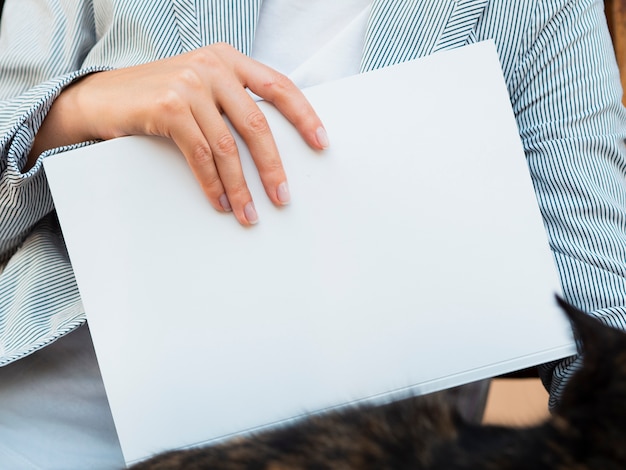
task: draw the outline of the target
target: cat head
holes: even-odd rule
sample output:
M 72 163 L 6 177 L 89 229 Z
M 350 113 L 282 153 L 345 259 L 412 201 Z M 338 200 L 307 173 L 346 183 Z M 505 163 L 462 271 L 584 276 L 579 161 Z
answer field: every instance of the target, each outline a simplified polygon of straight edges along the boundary
M 626 462 L 626 382 L 626 332 L 605 325 L 599 320 L 558 298 L 559 303 L 570 320 L 582 359 L 582 368 L 575 373 L 569 381 L 563 393 L 561 401 L 555 412 L 555 416 L 565 418 L 564 423 L 587 442 L 593 443 L 593 448 L 614 461 Z

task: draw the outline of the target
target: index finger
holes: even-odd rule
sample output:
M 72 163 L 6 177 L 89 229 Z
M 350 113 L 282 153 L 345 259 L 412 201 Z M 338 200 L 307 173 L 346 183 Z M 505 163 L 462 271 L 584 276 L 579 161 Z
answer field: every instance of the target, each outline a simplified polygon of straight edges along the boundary
M 329 146 L 328 136 L 321 120 L 302 92 L 288 77 L 273 69 L 246 57 L 238 65 L 238 76 L 247 78 L 242 84 L 248 87 L 251 91 L 263 99 L 272 103 L 295 127 L 306 142 L 313 148 L 323 150 Z

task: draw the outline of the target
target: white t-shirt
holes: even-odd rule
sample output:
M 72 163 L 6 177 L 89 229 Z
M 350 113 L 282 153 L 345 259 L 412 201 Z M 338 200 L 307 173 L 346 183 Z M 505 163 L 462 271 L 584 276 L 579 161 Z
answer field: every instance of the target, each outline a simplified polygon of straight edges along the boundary
M 360 68 L 360 63 L 371 4 L 371 0 L 297 0 L 264 0 L 261 8 L 251 55 L 257 60 L 287 75 L 301 88 L 358 73 Z

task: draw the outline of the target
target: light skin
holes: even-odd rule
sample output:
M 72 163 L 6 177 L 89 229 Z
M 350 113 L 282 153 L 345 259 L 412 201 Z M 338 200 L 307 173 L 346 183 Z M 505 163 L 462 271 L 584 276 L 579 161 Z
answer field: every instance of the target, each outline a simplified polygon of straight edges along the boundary
M 259 220 L 244 178 L 236 144 L 222 116 L 226 115 L 249 148 L 268 197 L 276 205 L 288 204 L 290 198 L 287 180 L 276 145 L 264 116 L 248 93 L 246 88 L 275 106 L 294 126 L 308 145 L 320 151 L 329 145 L 322 122 L 299 89 L 284 75 L 244 55 L 227 44 L 213 44 L 185 54 L 137 66 L 88 75 L 66 88 L 55 101 L 39 131 L 28 159 L 27 168 L 32 167 L 41 152 L 61 146 L 92 140 L 104 140 L 127 135 L 156 135 L 171 138 L 182 152 L 208 199 L 217 211 L 231 211 L 242 225 L 251 225 Z

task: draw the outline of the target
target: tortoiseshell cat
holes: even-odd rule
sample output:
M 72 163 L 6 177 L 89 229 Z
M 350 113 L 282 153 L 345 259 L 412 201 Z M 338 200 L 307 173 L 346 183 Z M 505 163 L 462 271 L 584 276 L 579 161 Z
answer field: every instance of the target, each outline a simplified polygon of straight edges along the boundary
M 134 466 L 135 470 L 185 469 L 268 470 L 374 469 L 378 470 L 425 469 L 453 470 L 458 469 L 546 469 L 601 470 L 626 469 L 626 333 L 609 328 L 559 299 L 560 304 L 569 316 L 584 353 L 584 366 L 570 381 L 563 395 L 561 405 L 543 425 L 527 428 L 513 428 L 473 425 L 462 420 L 449 403 L 444 392 L 379 406 L 356 407 L 309 417 L 288 426 L 208 447 L 166 453 Z

